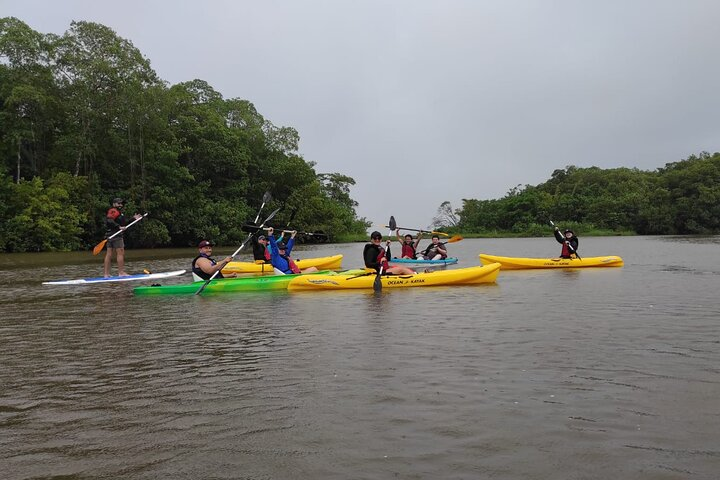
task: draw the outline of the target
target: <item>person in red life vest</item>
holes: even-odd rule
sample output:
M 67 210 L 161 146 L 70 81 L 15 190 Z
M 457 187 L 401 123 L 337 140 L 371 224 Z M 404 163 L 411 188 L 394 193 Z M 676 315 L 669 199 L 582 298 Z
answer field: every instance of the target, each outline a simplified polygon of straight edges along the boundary
M 259 234 L 261 235 L 256 234 L 252 236 L 253 252 L 253 256 L 256 264 L 261 264 L 263 263 L 268 264 L 272 263 L 271 260 L 271 255 L 270 251 L 267 247 L 268 245 L 268 241 L 265 235 Z
M 379 271 L 382 266 L 382 273 L 401 275 L 406 275 L 415 274 L 416 272 L 409 268 L 401 266 L 389 266 L 387 256 L 389 255 L 390 239 L 387 240 L 386 247 L 381 247 L 382 237 L 381 232 L 375 231 L 371 233 L 371 242 L 365 245 L 363 254 L 365 267 Z
M 422 237 L 422 232 L 419 232 L 415 241 L 413 241 L 412 235 L 406 234 L 403 239 L 400 234 L 398 229 L 396 233 L 398 241 L 402 244 L 401 254 L 400 258 L 405 259 L 416 259 L 417 252 L 416 250 Z
M 312 273 L 319 270 L 315 267 L 310 267 L 301 270 L 295 263 L 290 256 L 295 243 L 295 237 L 298 231 L 292 231 L 291 236 L 287 243 L 282 241 L 278 242 L 273 235 L 274 229 L 270 227 L 267 234 L 269 240 L 271 252 L 271 261 L 274 268 L 286 274 Z
M 444 243 L 440 243 L 438 235 L 434 234 L 431 239 L 431 244 L 421 253 L 422 257 L 426 260 L 438 260 L 447 258 L 447 250 Z
M 567 258 L 565 259 L 575 258 L 575 254 L 579 246 L 579 240 L 572 230 L 566 229 L 563 234 L 561 234 L 558 227 L 555 227 L 554 231 L 554 235 L 557 241 L 562 244 L 560 258 Z
M 198 245 L 198 254 L 193 260 L 191 269 L 194 277 L 196 276 L 203 280 L 208 280 L 217 272 L 218 272 L 214 279 L 233 277 L 237 277 L 237 274 L 232 274 L 227 277 L 224 276 L 221 271 L 232 259 L 232 257 L 225 257 L 222 261 L 218 262 L 211 257 L 212 253 L 212 243 L 207 240 L 202 240 Z
M 138 219 L 143 216 L 137 213 L 130 219 L 126 218 L 122 211 L 124 207 L 124 200 L 120 198 L 114 198 L 111 207 L 106 214 L 106 232 L 105 239 L 119 232 L 124 231 L 127 225 L 134 219 Z M 118 276 L 128 276 L 124 269 L 124 244 L 123 233 L 119 233 L 114 237 L 108 240 L 106 246 L 106 254 L 104 260 L 104 277 L 110 277 L 111 267 L 113 253 L 115 254 L 118 271 Z

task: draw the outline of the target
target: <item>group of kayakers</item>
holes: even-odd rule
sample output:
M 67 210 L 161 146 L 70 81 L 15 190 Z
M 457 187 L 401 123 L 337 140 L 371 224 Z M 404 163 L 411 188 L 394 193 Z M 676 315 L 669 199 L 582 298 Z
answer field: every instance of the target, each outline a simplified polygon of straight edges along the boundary
M 254 262 L 269 264 L 280 274 L 292 274 L 318 272 L 317 267 L 311 267 L 301 270 L 290 256 L 295 243 L 296 231 L 281 231 L 276 239 L 273 227 L 268 227 L 266 235 L 259 231 L 252 235 Z M 118 266 L 119 276 L 127 275 L 124 270 L 124 243 L 122 233 L 132 219 L 138 220 L 143 216 L 137 213 L 128 219 L 122 212 L 125 202 L 120 198 L 114 198 L 111 206 L 106 215 L 106 226 L 107 250 L 104 262 L 104 275 L 109 278 L 112 257 L 115 253 Z M 397 265 L 390 265 L 389 253 L 391 240 L 387 240 L 385 247 L 382 246 L 382 234 L 375 230 L 370 237 L 370 243 L 366 244 L 363 251 L 364 267 L 388 274 L 403 275 L 417 273 L 412 269 Z M 409 234 L 402 236 L 398 228 L 395 233 L 401 245 L 401 259 L 434 260 L 446 259 L 448 255 L 446 244 L 442 242 L 437 234 L 432 235 L 430 244 L 422 251 L 417 250 L 422 237 L 422 232 L 418 233 L 415 239 Z M 208 240 L 201 240 L 198 245 L 198 254 L 192 261 L 192 273 L 201 279 L 223 278 L 221 271 L 233 258 L 227 257 L 218 262 L 212 258 L 212 243 Z M 572 230 L 566 229 L 562 234 L 556 226 L 553 234 L 562 247 L 560 258 L 572 258 L 577 255 L 579 240 Z M 290 233 L 288 240 L 284 240 L 285 233 Z

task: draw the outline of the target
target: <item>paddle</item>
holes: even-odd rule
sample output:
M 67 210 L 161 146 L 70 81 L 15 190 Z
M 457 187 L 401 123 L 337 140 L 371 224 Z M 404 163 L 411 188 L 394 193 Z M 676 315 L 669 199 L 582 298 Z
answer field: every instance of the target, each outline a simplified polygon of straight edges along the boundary
M 305 232 L 303 231 L 289 230 L 285 229 L 281 231 L 284 233 L 290 233 L 294 232 L 297 234 L 299 234 L 311 236 L 326 236 L 326 234 L 322 233 Z M 262 230 L 268 231 L 270 227 L 266 227 Z
M 373 284 L 373 289 L 376 293 L 382 290 L 381 274 L 382 275 L 383 268 L 382 264 L 381 264 Z M 390 231 L 388 236 L 392 236 L 392 234 L 397 228 L 395 220 L 391 215 L 388 227 Z M 387 243 L 385 254 L 385 258 L 389 260 L 391 258 L 390 247 L 390 240 Z
M 199 295 L 205 288 L 215 277 L 219 273 L 221 269 L 218 269 L 195 293 L 195 295 Z M 246 239 L 240 246 L 231 256 L 233 258 L 242 250 L 251 239 L 253 235 L 249 235 Z M 270 214 L 263 222 L 261 228 L 265 223 L 269 221 L 277 214 L 281 207 L 279 207 Z
M 435 231 L 431 231 L 416 229 L 402 227 L 398 227 L 396 225 L 394 229 L 401 230 L 413 231 L 423 233 L 437 234 L 438 235 L 449 236 L 449 234 L 444 232 Z M 385 225 L 386 228 L 390 228 L 390 225 Z M 394 220 L 393 216 L 390 220 Z
M 583 260 L 582 259 L 575 249 L 573 248 L 568 240 L 564 240 L 567 245 L 571 253 L 575 254 L 578 259 L 581 260 Z M 557 229 L 558 228 L 551 219 L 549 222 L 552 227 Z
M 131 226 L 138 222 L 144 218 L 149 214 L 145 213 L 141 218 L 136 219 L 130 223 L 122 230 L 120 230 L 109 237 L 103 240 L 93 248 L 93 255 L 98 255 L 106 245 L 107 241 L 113 238 L 129 228 Z
M 460 235 L 454 235 L 445 242 L 438 242 L 443 245 L 444 245 L 448 243 L 455 243 L 460 241 L 464 239 L 465 238 Z
M 271 195 L 269 191 L 266 191 L 263 196 L 263 198 L 261 206 L 259 210 L 253 223 L 257 223 L 258 220 L 262 210 L 264 207 L 266 203 L 268 203 L 271 199 Z

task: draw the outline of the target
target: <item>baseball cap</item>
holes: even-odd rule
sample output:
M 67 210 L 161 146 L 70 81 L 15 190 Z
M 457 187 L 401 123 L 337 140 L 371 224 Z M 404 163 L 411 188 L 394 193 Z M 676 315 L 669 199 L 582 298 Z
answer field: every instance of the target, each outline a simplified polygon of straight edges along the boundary
M 266 240 L 266 236 L 264 235 L 259 235 L 258 238 L 258 240 Z
M 112 200 L 113 205 L 114 204 L 119 203 L 119 204 L 123 204 L 125 203 L 123 199 L 119 197 L 117 197 Z
M 203 240 L 198 244 L 198 248 L 203 248 L 207 246 L 212 246 L 212 244 L 210 241 L 206 240 Z

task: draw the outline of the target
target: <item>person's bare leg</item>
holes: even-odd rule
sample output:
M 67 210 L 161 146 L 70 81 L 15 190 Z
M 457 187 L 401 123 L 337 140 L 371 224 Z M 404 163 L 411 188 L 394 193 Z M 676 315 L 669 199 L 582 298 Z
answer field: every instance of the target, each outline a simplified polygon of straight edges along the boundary
M 416 273 L 415 271 L 411 269 L 406 267 L 397 266 L 393 266 L 389 268 L 388 267 L 387 272 L 390 273 L 397 275 L 411 275 Z
M 109 247 L 106 250 L 106 252 L 104 260 L 104 277 L 106 278 L 112 276 L 110 275 L 111 269 L 111 261 L 113 249 Z
M 117 248 L 116 251 L 116 258 L 118 269 L 118 276 L 126 276 L 129 275 L 125 272 L 124 267 L 124 248 Z

